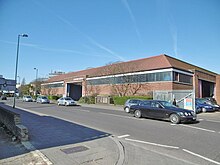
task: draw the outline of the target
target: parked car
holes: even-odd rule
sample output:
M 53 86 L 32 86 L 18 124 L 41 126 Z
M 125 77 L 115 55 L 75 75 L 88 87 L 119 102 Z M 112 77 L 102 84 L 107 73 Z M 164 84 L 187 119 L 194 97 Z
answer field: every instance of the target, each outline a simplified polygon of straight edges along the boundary
M 203 112 L 214 112 L 215 111 L 215 107 L 212 105 L 206 103 L 206 99 L 200 98 L 196 98 L 195 101 L 196 109 L 200 109 L 202 113 Z
M 33 100 L 31 96 L 27 95 L 23 96 L 23 100 L 22 98 L 23 102 L 33 102 Z
M 137 99 L 129 99 L 125 102 L 124 107 L 124 111 L 128 113 L 130 112 L 130 108 L 132 105 L 136 105 L 140 104 L 141 100 Z
M 156 100 L 144 100 L 146 101 L 142 101 L 139 105 L 132 105 L 130 108 L 130 113 L 133 113 L 135 117 L 139 118 L 141 117 L 145 117 L 157 119 L 167 119 L 171 121 L 172 123 L 177 124 L 183 122 L 192 122 L 196 121 L 196 115 L 193 111 L 180 108 L 177 107 L 166 101 Z
M 203 98 L 205 99 L 205 103 L 213 106 L 216 111 L 220 111 L 220 105 L 218 105 L 216 100 L 214 98 L 210 97 L 205 97 L 207 98 Z
M 39 103 L 48 103 L 49 104 L 50 103 L 49 99 L 45 96 L 38 96 L 36 102 Z
M 7 97 L 3 95 L 0 97 L 1 100 L 7 100 Z
M 70 97 L 63 97 L 57 100 L 57 102 L 58 105 L 63 105 L 67 106 L 72 105 L 76 105 L 76 102 Z

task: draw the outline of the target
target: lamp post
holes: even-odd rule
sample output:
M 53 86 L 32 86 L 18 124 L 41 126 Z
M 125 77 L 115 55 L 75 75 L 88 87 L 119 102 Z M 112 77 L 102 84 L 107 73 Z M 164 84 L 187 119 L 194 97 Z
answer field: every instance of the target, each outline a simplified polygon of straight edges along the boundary
M 20 85 L 20 76 L 16 76 L 18 77 L 18 83 L 16 83 Z
M 38 69 L 36 68 L 33 69 L 36 70 L 36 74 L 35 87 L 35 96 L 37 99 L 37 83 L 38 73 Z
M 17 77 L 18 63 L 19 48 L 20 37 L 28 37 L 28 35 L 26 34 L 20 34 L 18 35 L 17 48 L 16 62 L 15 73 L 15 86 L 14 95 L 13 104 L 13 108 L 15 108 L 15 103 L 16 91 Z

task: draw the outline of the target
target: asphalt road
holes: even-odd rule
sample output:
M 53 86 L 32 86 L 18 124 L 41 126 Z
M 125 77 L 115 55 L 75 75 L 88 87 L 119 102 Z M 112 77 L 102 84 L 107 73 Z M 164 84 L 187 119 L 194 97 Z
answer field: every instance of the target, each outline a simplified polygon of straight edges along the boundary
M 41 115 L 49 115 L 61 119 L 75 122 L 75 123 L 106 132 L 114 136 L 123 144 L 125 151 L 125 160 L 124 164 L 192 164 L 216 164 L 220 165 L 220 112 L 209 114 L 204 114 L 198 115 L 198 123 L 192 124 L 184 124 L 174 125 L 167 121 L 155 120 L 143 118 L 139 119 L 134 118 L 132 115 L 118 110 L 108 110 L 104 109 L 79 106 L 74 106 L 68 107 L 62 106 L 58 106 L 54 104 L 38 104 L 34 102 L 25 102 L 17 101 L 16 105 Z

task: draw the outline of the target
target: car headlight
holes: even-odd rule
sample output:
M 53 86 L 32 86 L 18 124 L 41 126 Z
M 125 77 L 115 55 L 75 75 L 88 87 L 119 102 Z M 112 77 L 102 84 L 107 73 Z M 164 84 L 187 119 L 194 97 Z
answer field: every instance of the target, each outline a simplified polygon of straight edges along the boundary
M 188 113 L 186 112 L 183 114 L 186 116 L 188 116 Z
M 181 116 L 184 116 L 184 113 L 183 112 L 179 112 L 177 113 Z

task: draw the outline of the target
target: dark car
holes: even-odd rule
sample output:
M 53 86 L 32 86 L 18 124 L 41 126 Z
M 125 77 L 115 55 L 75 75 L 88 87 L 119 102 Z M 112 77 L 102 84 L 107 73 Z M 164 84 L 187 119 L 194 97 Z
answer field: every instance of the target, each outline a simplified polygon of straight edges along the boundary
M 7 100 L 7 97 L 3 95 L 0 97 L 1 100 Z
M 214 112 L 215 110 L 215 106 L 211 105 L 206 103 L 206 99 L 201 98 L 197 98 L 196 97 L 195 102 L 196 109 L 201 111 L 202 112 Z
M 130 108 L 132 105 L 136 105 L 140 104 L 141 100 L 137 99 L 129 99 L 125 102 L 124 107 L 124 111 L 128 113 L 130 112 Z
M 130 107 L 130 113 L 133 113 L 135 117 L 139 118 L 141 117 L 145 117 L 159 119 L 167 119 L 171 121 L 172 123 L 177 124 L 181 122 L 191 122 L 196 121 L 196 115 L 193 111 L 180 108 L 177 107 L 166 101 L 156 100 L 144 100 L 146 101 L 142 101 L 139 105 L 134 105 Z
M 220 111 L 220 105 L 218 105 L 216 100 L 214 99 L 216 98 L 209 97 L 205 97 L 207 98 L 203 98 L 205 99 L 205 103 L 213 106 L 216 111 Z

